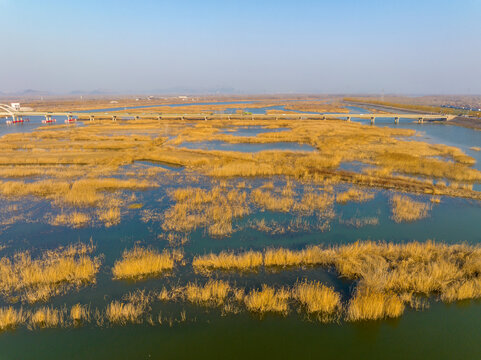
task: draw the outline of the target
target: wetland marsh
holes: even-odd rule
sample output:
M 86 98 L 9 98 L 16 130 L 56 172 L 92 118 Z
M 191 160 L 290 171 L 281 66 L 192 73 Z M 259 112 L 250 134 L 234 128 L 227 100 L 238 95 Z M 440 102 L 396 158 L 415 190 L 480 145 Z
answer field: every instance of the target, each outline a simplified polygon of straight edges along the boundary
M 0 148 L 0 341 L 3 353 L 50 359 L 47 349 L 55 347 L 57 357 L 88 358 L 206 357 L 213 351 L 233 357 L 342 355 L 399 358 L 429 354 L 475 357 L 481 350 L 476 322 L 481 310 L 481 256 L 479 226 L 481 215 L 481 153 L 472 148 L 481 145 L 481 132 L 438 124 L 418 125 L 403 121 L 398 126 L 378 118 L 374 127 L 352 117 L 351 123 L 340 120 L 223 120 L 201 121 L 149 120 L 93 121 L 73 125 L 30 126 L 21 132 L 1 129 Z M 309 103 L 292 107 L 298 111 L 326 109 Z M 347 108 L 352 114 L 366 109 Z

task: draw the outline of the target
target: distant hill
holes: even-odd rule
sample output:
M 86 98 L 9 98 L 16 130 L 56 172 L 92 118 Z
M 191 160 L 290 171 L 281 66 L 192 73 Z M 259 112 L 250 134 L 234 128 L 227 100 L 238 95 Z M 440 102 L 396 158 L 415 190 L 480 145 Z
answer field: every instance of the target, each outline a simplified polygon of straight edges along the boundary
M 51 93 L 47 91 L 36 90 L 32 89 L 26 89 L 19 93 L 13 94 L 15 95 L 34 96 L 42 96 L 51 95 Z
M 69 94 L 72 95 L 107 95 L 114 94 L 118 93 L 112 90 L 104 89 L 97 89 L 95 90 L 88 91 L 86 90 L 75 90 L 70 92 Z

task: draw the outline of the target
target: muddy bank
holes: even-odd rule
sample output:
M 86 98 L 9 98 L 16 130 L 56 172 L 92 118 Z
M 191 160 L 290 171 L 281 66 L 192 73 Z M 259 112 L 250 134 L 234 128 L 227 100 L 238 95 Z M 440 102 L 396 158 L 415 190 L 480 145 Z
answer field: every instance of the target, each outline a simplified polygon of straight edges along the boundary
M 446 123 L 450 125 L 455 125 L 459 126 L 473 129 L 477 130 L 481 130 L 481 119 L 477 118 L 463 117 L 457 117 Z

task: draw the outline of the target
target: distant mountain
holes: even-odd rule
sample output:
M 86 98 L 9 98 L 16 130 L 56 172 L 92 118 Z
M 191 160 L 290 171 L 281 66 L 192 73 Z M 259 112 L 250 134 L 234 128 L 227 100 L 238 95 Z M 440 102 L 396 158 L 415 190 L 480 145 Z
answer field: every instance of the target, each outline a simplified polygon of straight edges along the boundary
M 118 93 L 112 90 L 104 89 L 97 89 L 95 90 L 88 91 L 86 90 L 75 90 L 70 92 L 69 94 L 72 95 L 107 95 L 114 94 Z
M 216 88 L 202 88 L 204 89 L 199 88 L 179 87 L 172 87 L 168 88 L 160 89 L 155 89 L 148 91 L 142 91 L 142 93 L 161 94 L 237 94 L 242 93 L 234 88 L 226 88 L 222 87 Z
M 47 91 L 36 90 L 32 89 L 27 89 L 23 91 L 15 94 L 14 95 L 33 96 L 40 96 L 51 95 L 51 93 Z

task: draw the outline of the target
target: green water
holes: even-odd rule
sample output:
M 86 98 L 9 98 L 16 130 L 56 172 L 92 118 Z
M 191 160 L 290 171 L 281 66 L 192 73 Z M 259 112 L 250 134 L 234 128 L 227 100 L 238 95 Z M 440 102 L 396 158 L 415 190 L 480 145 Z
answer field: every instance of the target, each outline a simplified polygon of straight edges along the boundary
M 208 309 L 179 302 L 168 303 L 154 302 L 150 312 L 155 318 L 161 311 L 163 322 L 154 326 L 146 323 L 122 326 L 88 324 L 77 328 L 44 329 L 31 331 L 24 327 L 0 333 L 0 359 L 152 359 L 204 358 L 215 359 L 276 358 L 280 359 L 303 358 L 436 359 L 477 359 L 481 357 L 481 303 L 473 301 L 447 305 L 431 299 L 429 308 L 421 311 L 407 310 L 401 318 L 396 320 L 349 323 L 343 322 L 324 324 L 307 318 L 293 308 L 287 317 L 270 315 L 261 318 L 243 311 L 238 314 L 223 315 L 219 309 Z M 466 242 L 472 244 L 481 242 L 481 207 L 478 201 L 441 197 L 441 203 L 434 205 L 428 218 L 411 223 L 396 224 L 391 218 L 389 200 L 393 192 L 374 189 L 375 198 L 365 203 L 335 204 L 335 215 L 328 230 L 315 230 L 316 217 L 306 217 L 310 227 L 277 235 L 271 235 L 246 227 L 250 221 L 263 218 L 285 224 L 292 220 L 292 215 L 255 211 L 250 215 L 234 221 L 234 234 L 225 238 L 212 238 L 202 229 L 193 232 L 184 248 L 187 264 L 162 277 L 138 282 L 115 281 L 111 279 L 111 267 L 124 250 L 138 244 L 159 249 L 167 248 L 169 243 L 157 237 L 163 233 L 160 221 L 141 222 L 140 218 L 143 210 L 165 211 L 172 204 L 167 195 L 167 189 L 189 185 L 189 181 L 182 168 L 170 169 L 175 175 L 171 181 L 162 181 L 159 188 L 136 193 L 139 202 L 144 204 L 144 208 L 123 212 L 121 224 L 108 228 L 100 226 L 78 229 L 59 226 L 54 227 L 37 220 L 47 213 L 57 211 L 47 202 L 26 200 L 19 203 L 22 210 L 29 214 L 27 221 L 0 227 L 0 244 L 7 245 L 0 255 L 9 256 L 17 251 L 30 249 L 34 255 L 42 251 L 71 243 L 93 241 L 98 255 L 103 254 L 102 265 L 96 284 L 52 298 L 48 303 L 55 307 L 70 306 L 78 302 L 102 309 L 109 303 L 136 289 L 154 290 L 191 281 L 205 282 L 207 278 L 194 272 L 190 264 L 194 255 L 231 249 L 240 250 L 282 246 L 297 249 L 316 244 L 340 244 L 369 239 L 397 242 L 436 240 L 448 243 Z M 355 284 L 338 278 L 333 269 L 303 268 L 275 272 L 262 270 L 257 273 L 217 273 L 214 277 L 227 280 L 247 289 L 257 288 L 262 284 L 277 286 L 292 285 L 300 279 L 318 280 L 335 288 L 346 301 Z M 423 140 L 458 146 L 477 159 L 476 167 L 480 169 L 481 153 L 471 151 L 468 147 L 481 145 L 481 132 L 450 126 L 400 123 L 399 127 L 414 128 L 422 132 Z M 377 217 L 380 223 L 359 228 L 347 226 L 344 221 L 356 217 Z M 256 187 L 271 179 L 234 179 L 231 184 L 243 181 Z M 202 177 L 193 186 L 210 187 L 208 180 Z M 380 119 L 377 126 L 396 126 Z M 427 196 L 412 196 L 423 201 L 430 201 Z M 10 204 L 1 199 L 0 208 Z M 297 189 L 302 192 L 302 184 L 296 184 Z M 143 166 L 159 166 L 144 162 Z M 284 179 L 275 179 L 282 186 Z
M 481 316 L 481 304 L 467 304 L 447 306 L 435 303 L 430 309 L 422 312 L 406 312 L 402 319 L 358 324 L 321 324 L 291 316 L 284 318 L 271 316 L 261 320 L 245 314 L 223 317 L 215 313 L 212 318 L 160 326 L 138 325 L 110 328 L 50 329 L 32 332 L 24 330 L 4 334 L 0 337 L 1 359 L 203 359 L 243 359 L 247 358 L 262 359 L 296 359 L 300 358 L 315 359 L 331 358 L 390 359 L 479 359 L 481 355 L 481 334 L 479 330 L 479 320 Z

